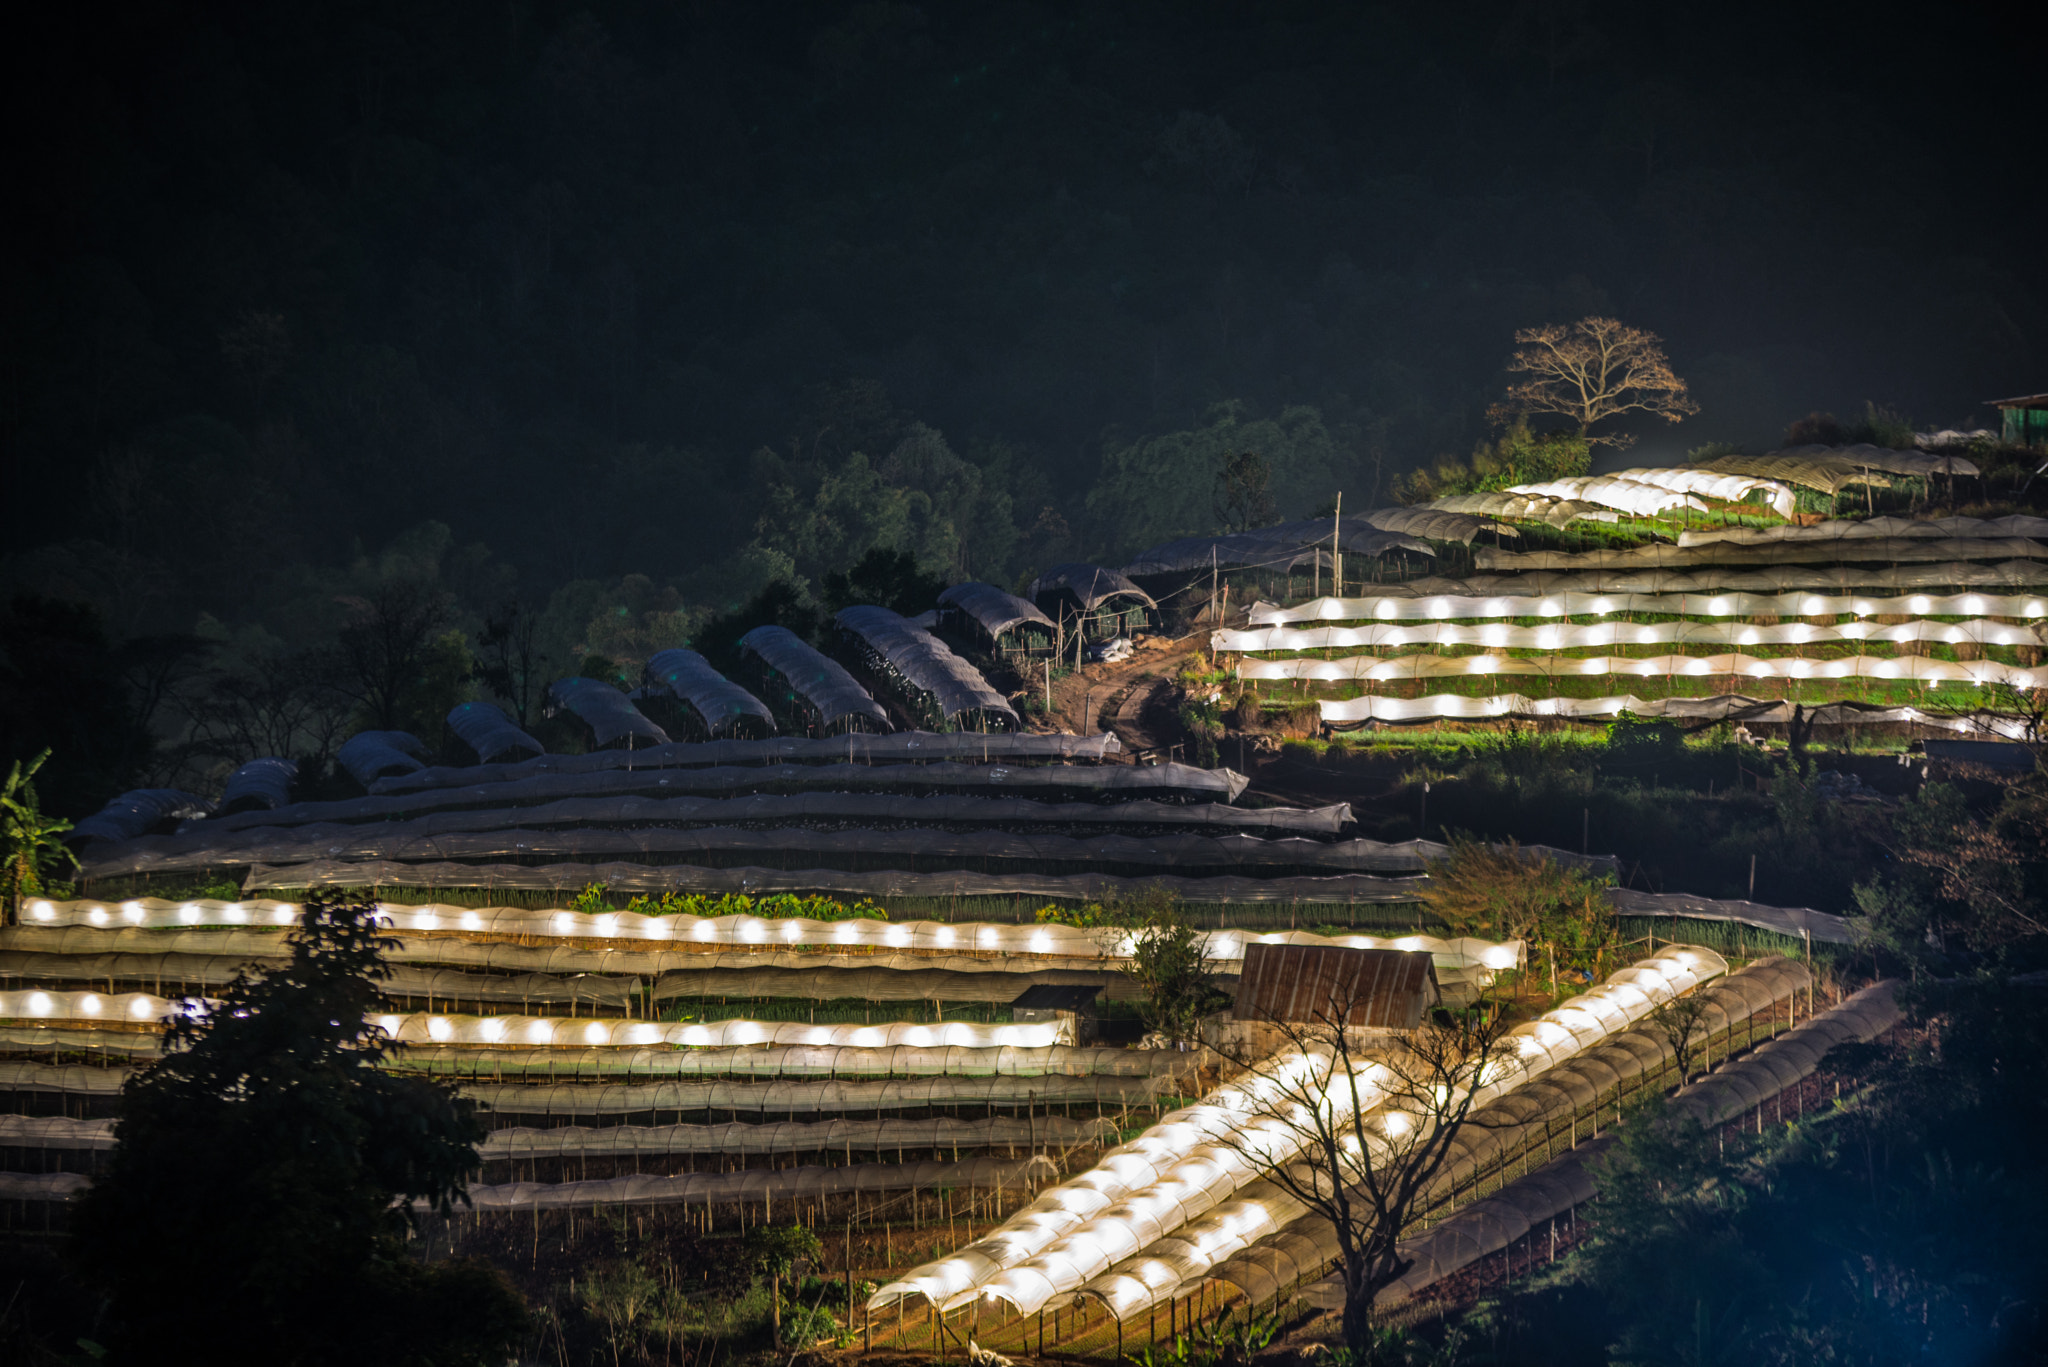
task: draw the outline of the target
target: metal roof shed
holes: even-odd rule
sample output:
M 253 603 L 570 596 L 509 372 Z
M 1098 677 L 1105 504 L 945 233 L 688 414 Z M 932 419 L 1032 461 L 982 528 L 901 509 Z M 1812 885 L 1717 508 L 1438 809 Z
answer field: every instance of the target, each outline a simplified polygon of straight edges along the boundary
M 689 706 L 710 738 L 767 738 L 775 733 L 774 719 L 768 707 L 756 697 L 715 670 L 702 655 L 692 650 L 677 648 L 656 652 L 645 665 L 645 676 L 650 686 L 662 687 Z
M 1237 996 L 1232 1011 L 1232 1020 L 1259 1024 L 1333 1027 L 1404 1032 L 1416 1029 L 1440 998 L 1431 954 L 1390 950 L 1280 945 L 1255 942 L 1246 946 Z

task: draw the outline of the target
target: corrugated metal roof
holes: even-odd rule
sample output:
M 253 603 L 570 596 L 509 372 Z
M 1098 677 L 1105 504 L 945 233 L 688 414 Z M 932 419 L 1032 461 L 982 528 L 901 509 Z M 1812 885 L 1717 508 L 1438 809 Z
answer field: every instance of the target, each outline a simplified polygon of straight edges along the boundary
M 1419 1026 L 1426 1011 L 1439 1000 L 1431 954 L 1387 950 L 1279 945 L 1256 942 L 1247 945 L 1232 1018 L 1241 1021 L 1307 1024 L 1328 1023 L 1340 1012 L 1347 1012 L 1350 1026 L 1408 1031 Z

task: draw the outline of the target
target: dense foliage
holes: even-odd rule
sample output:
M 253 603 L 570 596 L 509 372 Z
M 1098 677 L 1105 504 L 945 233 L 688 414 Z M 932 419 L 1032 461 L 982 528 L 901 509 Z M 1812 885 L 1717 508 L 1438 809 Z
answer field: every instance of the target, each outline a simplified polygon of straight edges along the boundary
M 377 932 L 372 902 L 309 900 L 286 967 L 234 980 L 209 1007 L 190 1003 L 167 1023 L 164 1056 L 123 1087 L 116 1148 L 76 1209 L 75 1257 L 82 1274 L 108 1297 L 108 1361 L 153 1362 L 171 1345 L 205 1345 L 224 1360 L 279 1363 L 498 1364 L 526 1325 L 520 1298 L 491 1267 L 466 1260 L 415 1263 L 405 1245 L 414 1201 L 446 1213 L 461 1201 L 483 1135 L 472 1104 L 438 1081 L 377 1070 L 393 1046 L 366 1018 L 382 1006 L 383 951 L 393 942 Z
M 0 458 L 19 518 L 0 566 L 0 588 L 95 605 L 96 625 L 17 608 L 7 652 L 4 761 L 54 746 L 70 767 L 47 801 L 74 816 L 148 769 L 149 733 L 86 695 L 151 684 L 117 655 L 139 639 L 186 643 L 207 688 L 191 730 L 209 754 L 287 753 L 325 767 L 329 733 L 354 715 L 433 721 L 463 663 L 457 641 L 426 633 L 422 667 L 399 680 L 360 650 L 339 676 L 316 658 L 361 619 L 395 577 L 441 590 L 430 616 L 482 643 L 520 599 L 549 678 L 673 645 L 782 577 L 817 601 L 877 546 L 929 575 L 1016 584 L 1035 569 L 1244 520 L 1383 502 L 1395 477 L 1496 438 L 1485 418 L 1518 330 L 1615 313 L 1662 336 L 1703 415 L 1640 449 L 1660 459 L 1712 438 L 1765 443 L 1811 407 L 1856 413 L 1873 393 L 1938 424 L 2038 382 L 2022 339 L 2042 332 L 2036 182 L 2009 169 L 2039 162 L 2024 84 L 1976 78 L 2003 38 L 1982 16 L 1825 18 L 1756 7 L 1471 6 L 927 6 L 823 0 L 784 6 L 315 4 L 227 9 L 180 0 L 113 20 L 91 4 L 47 11 L 0 83 L 22 142 L 13 187 L 24 205 L 0 303 L 7 392 Z M 1572 453 L 1511 439 L 1502 471 L 1561 471 Z M 1264 478 L 1218 504 L 1215 476 L 1251 452 Z M 1912 61 L 1917 99 L 1880 78 Z

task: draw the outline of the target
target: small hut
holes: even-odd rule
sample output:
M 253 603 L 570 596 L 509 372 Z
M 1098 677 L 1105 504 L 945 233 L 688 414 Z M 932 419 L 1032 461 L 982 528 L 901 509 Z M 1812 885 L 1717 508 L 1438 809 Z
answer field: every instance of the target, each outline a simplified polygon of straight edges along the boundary
M 938 625 L 986 641 L 991 654 L 1009 661 L 1047 657 L 1054 652 L 1057 631 L 1055 623 L 1032 603 L 984 582 L 967 582 L 949 588 L 939 596 Z
M 1097 1036 L 1095 1002 L 1102 989 L 1094 985 L 1037 984 L 1029 988 L 1012 1002 L 1012 1020 L 1021 1023 L 1058 1023 L 1058 1043 L 1073 1045 L 1088 1043 Z
M 1032 582 L 1026 594 L 1046 616 L 1059 624 L 1069 640 L 1077 633 L 1083 640 L 1102 640 L 1132 635 L 1156 622 L 1158 603 L 1127 576 L 1115 570 L 1084 563 L 1066 563 L 1049 568 Z

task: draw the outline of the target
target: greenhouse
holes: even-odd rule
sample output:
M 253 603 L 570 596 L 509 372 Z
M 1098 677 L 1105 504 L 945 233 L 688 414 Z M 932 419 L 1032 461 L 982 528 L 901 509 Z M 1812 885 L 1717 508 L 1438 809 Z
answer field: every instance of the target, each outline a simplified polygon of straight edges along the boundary
M 770 625 L 755 628 L 740 639 L 741 651 L 759 662 L 764 677 L 801 724 L 801 728 L 818 738 L 854 732 L 886 733 L 894 729 L 885 710 L 843 667 L 814 649 L 784 627 Z
M 119 842 L 134 839 L 166 823 L 208 817 L 214 810 L 214 804 L 203 798 L 175 789 L 142 789 L 127 792 L 110 800 L 95 814 L 77 822 L 65 836 L 68 841 L 81 842 L 95 840 Z
M 224 815 L 242 811 L 273 810 L 290 804 L 290 791 L 299 774 L 297 762 L 278 757 L 265 757 L 249 761 L 235 770 L 225 782 L 219 804 L 219 812 Z
M 970 582 L 952 586 L 939 595 L 941 622 L 957 628 L 971 622 L 977 634 L 987 641 L 992 652 L 1006 659 L 1034 659 L 1053 653 L 1058 635 L 1056 625 L 1032 603 L 986 583 Z
M 661 728 L 639 711 L 620 690 L 601 680 L 584 678 L 568 678 L 557 681 L 549 688 L 549 698 L 555 708 L 565 708 L 588 727 L 597 749 L 619 748 L 631 751 L 647 745 L 659 746 L 669 744 L 671 739 Z
M 1006 732 L 1020 729 L 1020 718 L 1005 697 L 991 688 L 982 674 L 929 632 L 885 608 L 858 606 L 845 609 L 834 618 L 844 644 L 871 677 L 884 681 L 923 727 L 936 731 Z
M 537 756 L 545 754 L 545 747 L 519 727 L 498 707 L 488 702 L 471 701 L 459 704 L 448 713 L 447 722 L 456 735 L 477 754 L 480 762 L 488 764 L 507 756 L 522 753 Z
M 986 763 L 1100 763 L 1121 752 L 1121 744 L 1111 731 L 1083 737 L 1067 734 L 979 733 L 969 734 L 911 731 L 887 734 L 852 732 L 830 737 L 780 736 L 764 739 L 674 743 L 631 752 L 601 751 L 580 755 L 544 755 L 521 763 L 431 768 L 372 784 L 371 793 L 382 795 L 489 783 L 554 774 L 584 774 L 609 770 L 702 767 L 768 763 L 844 762 L 862 764 L 964 760 Z
M 710 739 L 761 739 L 774 735 L 775 727 L 771 711 L 758 699 L 720 674 L 698 652 L 678 648 L 656 652 L 646 662 L 645 675 L 650 687 L 661 687 L 692 710 L 697 730 Z
M 425 767 L 417 757 L 424 748 L 416 737 L 401 731 L 366 731 L 357 734 L 339 748 L 335 759 L 366 789 L 378 779 L 389 775 L 415 772 Z

